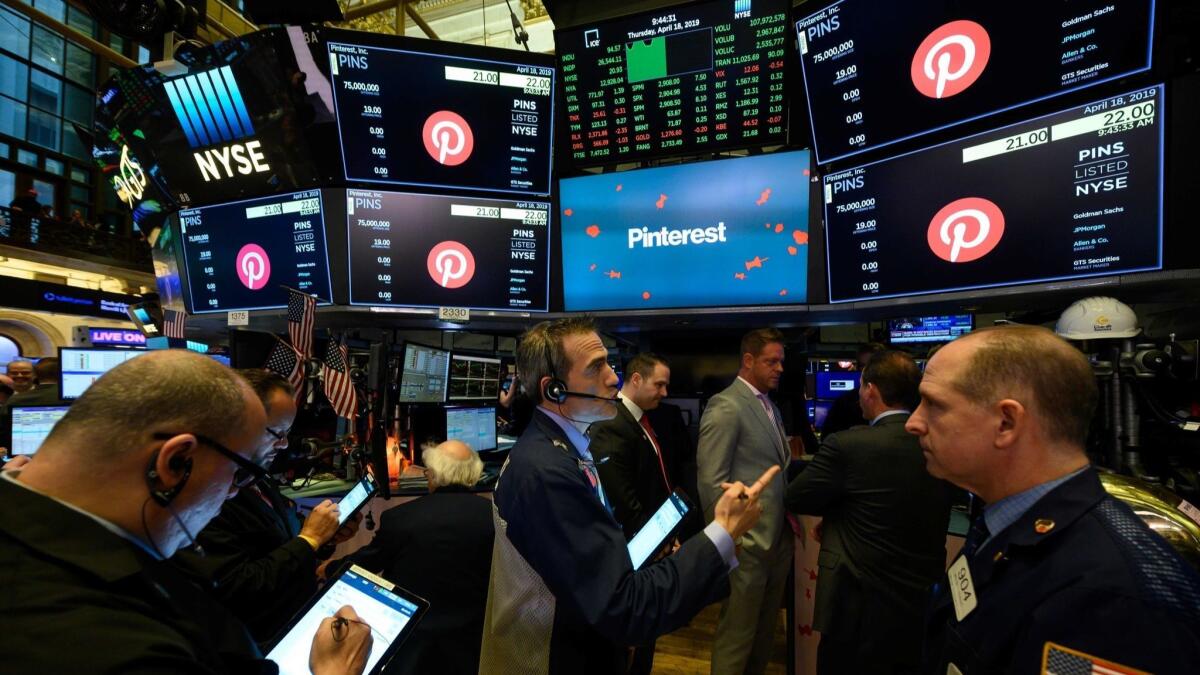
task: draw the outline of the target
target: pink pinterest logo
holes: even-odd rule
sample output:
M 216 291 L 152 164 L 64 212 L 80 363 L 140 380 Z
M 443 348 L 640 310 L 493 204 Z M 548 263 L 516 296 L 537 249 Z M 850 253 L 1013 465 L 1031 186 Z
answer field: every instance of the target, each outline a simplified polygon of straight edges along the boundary
M 251 290 L 260 290 L 266 285 L 270 278 L 271 269 L 269 257 L 264 249 L 259 245 L 251 243 L 242 247 L 239 251 L 236 258 L 236 268 L 239 279 L 244 286 Z
M 930 98 L 941 99 L 951 97 L 964 91 L 972 85 L 984 71 L 990 56 L 990 38 L 984 27 L 975 22 L 967 20 L 957 20 L 945 24 L 934 30 L 923 40 L 913 56 L 910 73 L 913 84 L 920 93 Z
M 447 166 L 456 166 L 466 161 L 473 151 L 474 141 L 472 129 L 463 117 L 453 111 L 443 110 L 434 113 L 427 119 L 423 127 L 422 136 L 425 148 L 430 156 L 441 164 Z
M 992 251 L 999 243 L 1004 233 L 1004 215 L 996 204 L 984 198 L 972 197 L 956 200 L 946 205 L 935 214 L 927 230 L 927 242 L 934 254 L 945 261 L 953 263 L 963 263 L 980 259 Z
M 427 257 L 427 270 L 432 279 L 441 286 L 448 289 L 456 289 L 466 285 L 473 278 L 476 268 L 475 258 L 469 248 L 459 242 L 447 240 L 440 243 L 431 249 Z

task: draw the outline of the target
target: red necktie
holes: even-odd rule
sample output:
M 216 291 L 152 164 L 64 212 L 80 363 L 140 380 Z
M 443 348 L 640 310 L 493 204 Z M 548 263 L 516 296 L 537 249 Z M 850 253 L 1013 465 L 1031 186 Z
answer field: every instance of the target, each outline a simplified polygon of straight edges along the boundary
M 643 414 L 639 422 L 649 438 L 656 453 L 666 488 L 668 492 L 672 491 L 671 483 L 664 464 L 663 460 L 661 447 L 650 423 L 647 416 Z

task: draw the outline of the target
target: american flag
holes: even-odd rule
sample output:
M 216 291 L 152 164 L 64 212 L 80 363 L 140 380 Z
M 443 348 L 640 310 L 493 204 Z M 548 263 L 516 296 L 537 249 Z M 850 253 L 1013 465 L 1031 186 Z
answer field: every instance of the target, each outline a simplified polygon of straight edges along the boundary
M 289 336 L 291 343 L 302 357 L 306 358 L 312 355 L 313 334 L 316 300 L 313 296 L 293 289 L 288 289 L 289 295 L 287 314 Z
M 1047 641 L 1044 648 L 1044 656 L 1042 672 L 1048 675 L 1150 675 L 1146 672 L 1115 663 L 1055 644 Z
M 330 403 L 339 416 L 353 420 L 356 412 L 357 400 L 356 392 L 348 371 L 347 349 L 344 342 L 337 342 L 330 338 L 322 367 L 325 394 Z
M 295 393 L 294 399 L 298 406 L 302 398 L 304 379 L 303 361 L 295 349 L 281 340 L 277 340 L 265 363 L 265 368 L 285 378 L 293 388 Z
M 187 316 L 185 312 L 168 309 L 163 308 L 163 313 L 164 319 L 163 332 L 166 337 L 185 339 L 185 328 Z

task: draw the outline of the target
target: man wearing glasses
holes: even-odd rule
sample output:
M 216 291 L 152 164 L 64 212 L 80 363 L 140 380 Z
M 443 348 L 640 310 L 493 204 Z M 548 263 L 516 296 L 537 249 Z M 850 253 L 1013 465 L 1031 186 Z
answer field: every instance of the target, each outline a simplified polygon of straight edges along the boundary
M 284 378 L 264 369 L 245 369 L 237 371 L 250 385 L 268 414 L 253 470 L 239 470 L 234 482 L 239 484 L 239 493 L 224 504 L 219 514 L 196 536 L 201 549 L 182 549 L 171 559 L 203 584 L 212 587 L 218 600 L 246 624 L 255 640 L 262 644 L 270 642 L 317 590 L 317 565 L 333 552 L 328 543 L 346 540 L 357 531 L 359 515 L 339 531 L 339 507 L 328 499 L 320 503 L 301 524 L 296 511 L 265 472 L 278 454 L 288 448 L 288 433 L 297 414 L 292 388 Z
M 264 659 L 244 627 L 165 560 L 189 542 L 239 490 L 234 478 L 263 471 L 249 459 L 259 451 L 267 414 L 251 388 L 232 371 L 203 356 L 184 351 L 153 352 L 118 366 L 97 380 L 56 425 L 33 460 L 0 476 L 0 564 L 11 581 L 0 595 L 0 614 L 8 619 L 0 638 L 6 673 L 72 673 L 77 672 L 272 673 L 276 667 Z M 339 641 L 333 616 L 326 618 L 313 638 L 310 665 L 313 673 L 361 673 L 371 646 L 371 630 L 346 606 L 336 616 L 345 620 Z

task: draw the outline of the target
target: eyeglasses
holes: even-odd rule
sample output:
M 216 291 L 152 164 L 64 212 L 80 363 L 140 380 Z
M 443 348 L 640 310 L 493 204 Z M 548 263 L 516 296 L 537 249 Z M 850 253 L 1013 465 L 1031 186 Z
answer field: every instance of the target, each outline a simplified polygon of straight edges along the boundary
M 281 432 L 273 429 L 269 427 L 264 428 L 268 434 L 274 438 L 277 442 L 282 441 L 286 439 L 290 430 L 290 429 Z
M 371 630 L 376 640 L 382 643 L 385 647 L 391 643 L 383 633 L 363 621 L 355 619 L 350 619 L 336 615 L 331 623 L 331 628 L 335 642 L 341 642 L 345 640 L 349 633 L 349 623 L 357 623 L 366 626 Z
M 257 480 L 268 479 L 269 475 L 266 470 L 215 440 L 200 434 L 191 433 L 201 444 L 209 446 L 220 454 L 234 463 L 238 467 L 234 474 L 233 485 L 240 489 L 248 486 Z M 160 432 L 153 435 L 156 440 L 167 440 L 181 434 L 175 433 Z

